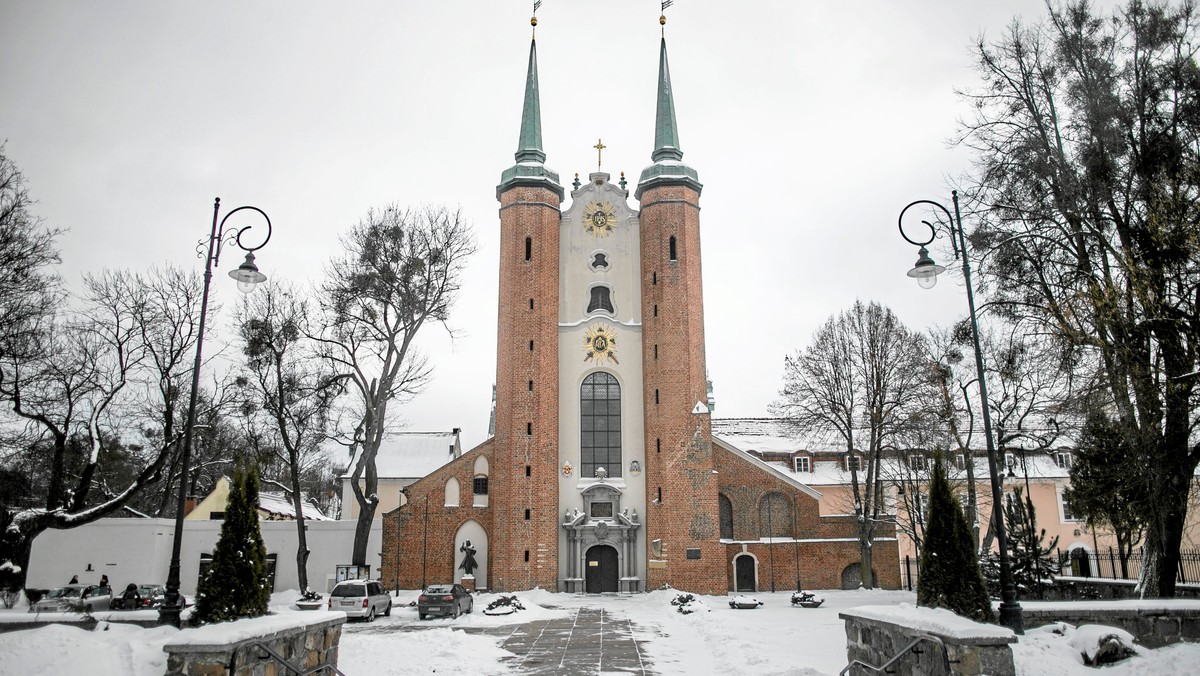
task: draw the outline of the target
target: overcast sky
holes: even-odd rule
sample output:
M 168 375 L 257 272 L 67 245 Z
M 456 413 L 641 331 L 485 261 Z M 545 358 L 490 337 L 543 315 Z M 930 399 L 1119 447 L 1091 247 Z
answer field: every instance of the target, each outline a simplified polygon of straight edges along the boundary
M 212 2 L 0 0 L 0 132 L 47 224 L 69 230 L 61 239 L 64 276 L 75 285 L 83 272 L 173 264 L 201 269 L 194 245 L 208 233 L 214 196 L 230 207 L 251 204 L 269 213 L 276 231 L 257 259 L 266 275 L 316 284 L 340 234 L 374 206 L 431 203 L 462 207 L 480 243 L 451 322 L 461 335 L 453 342 L 437 327 L 428 327 L 423 346 L 437 369 L 427 392 L 400 410 L 404 425 L 418 431 L 462 427 L 466 449 L 485 439 L 495 367 L 499 221 L 494 189 L 516 148 L 529 40 L 531 2 L 313 2 L 248 0 Z M 667 37 L 681 146 L 704 185 L 701 216 L 707 355 L 719 417 L 763 416 L 780 387 L 783 356 L 808 344 L 815 327 L 859 298 L 888 304 L 913 329 L 949 324 L 967 312 L 961 284 L 945 281 L 927 292 L 905 277 L 917 254 L 896 232 L 896 217 L 905 203 L 925 198 L 949 202 L 949 182 L 966 168 L 970 156 L 950 144 L 965 108 L 953 91 L 977 83 L 970 46 L 980 34 L 998 38 L 1015 15 L 1037 20 L 1046 12 L 1041 0 L 881 0 L 747 3 L 677 0 L 668 13 Z M 604 171 L 627 174 L 631 190 L 652 149 L 659 29 L 656 0 L 545 0 L 537 16 L 544 151 L 565 184 L 596 169 L 596 141 L 604 139 Z M 214 280 L 215 298 L 225 303 L 208 351 L 231 337 L 226 322 L 238 292 L 224 274 L 241 260 L 231 248 Z

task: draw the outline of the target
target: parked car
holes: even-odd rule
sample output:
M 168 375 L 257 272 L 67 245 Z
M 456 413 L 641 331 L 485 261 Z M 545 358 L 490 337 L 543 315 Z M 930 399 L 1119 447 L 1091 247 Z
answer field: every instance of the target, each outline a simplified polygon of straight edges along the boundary
M 91 612 L 99 610 L 108 610 L 113 597 L 111 587 L 107 585 L 68 584 L 51 590 L 36 603 L 30 607 L 30 612 Z
M 129 590 L 115 595 L 111 603 L 111 608 L 130 610 L 146 608 L 160 608 L 164 600 L 166 591 L 164 585 L 152 584 L 135 585 L 136 599 L 133 603 L 128 603 L 126 597 Z M 183 607 L 187 607 L 188 602 L 185 596 L 181 595 Z
M 390 617 L 392 606 L 391 597 L 381 583 L 375 580 L 349 580 L 337 584 L 329 594 L 328 609 L 342 611 L 349 617 L 363 618 L 367 621 L 373 621 L 378 613 Z
M 448 615 L 454 618 L 458 617 L 460 613 L 471 613 L 473 609 L 473 598 L 470 592 L 460 584 L 434 585 L 425 590 L 418 598 L 417 606 L 419 618 L 423 620 L 432 615 Z

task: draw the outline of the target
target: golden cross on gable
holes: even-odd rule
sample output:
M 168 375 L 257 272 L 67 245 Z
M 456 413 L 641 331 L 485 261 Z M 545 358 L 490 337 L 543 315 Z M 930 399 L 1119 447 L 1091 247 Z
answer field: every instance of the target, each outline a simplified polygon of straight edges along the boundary
M 592 147 L 598 150 L 598 171 L 600 168 L 602 163 L 601 159 L 602 155 L 602 150 L 608 147 L 603 144 L 601 139 L 598 139 L 598 143 Z

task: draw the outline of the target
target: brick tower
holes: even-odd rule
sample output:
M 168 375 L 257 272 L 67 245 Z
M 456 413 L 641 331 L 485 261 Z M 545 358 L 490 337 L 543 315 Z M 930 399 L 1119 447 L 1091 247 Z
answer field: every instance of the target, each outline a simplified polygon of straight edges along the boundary
M 703 302 L 702 298 L 699 220 L 699 198 L 702 187 L 695 170 L 682 162 L 664 37 L 661 41 L 653 163 L 642 171 L 635 194 L 640 206 L 641 237 L 640 242 L 643 325 L 643 392 L 645 412 L 646 491 L 651 503 L 647 505 L 646 534 L 649 544 L 646 587 L 651 590 L 665 584 L 709 594 L 724 594 L 728 588 L 724 551 L 719 542 L 718 484 L 712 454 L 711 423 L 707 405 Z
M 535 39 L 530 48 L 524 103 L 515 165 L 504 171 L 497 189 L 500 223 L 499 299 L 494 456 L 490 470 L 493 531 L 490 540 L 491 588 L 498 591 L 538 587 L 557 589 L 558 527 L 557 467 L 558 407 L 559 210 L 564 194 L 556 173 L 544 166 Z

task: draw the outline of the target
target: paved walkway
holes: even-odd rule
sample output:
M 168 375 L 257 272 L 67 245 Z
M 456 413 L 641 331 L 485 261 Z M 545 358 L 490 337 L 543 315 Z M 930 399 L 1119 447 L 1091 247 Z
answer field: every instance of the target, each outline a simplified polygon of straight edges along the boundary
M 584 607 L 565 618 L 535 621 L 527 624 L 484 630 L 491 635 L 507 636 L 500 646 L 516 655 L 506 662 L 524 674 L 550 674 L 581 675 L 619 673 L 650 675 L 655 673 L 644 664 L 641 646 L 633 636 L 630 621 L 625 618 L 618 618 L 602 609 Z

